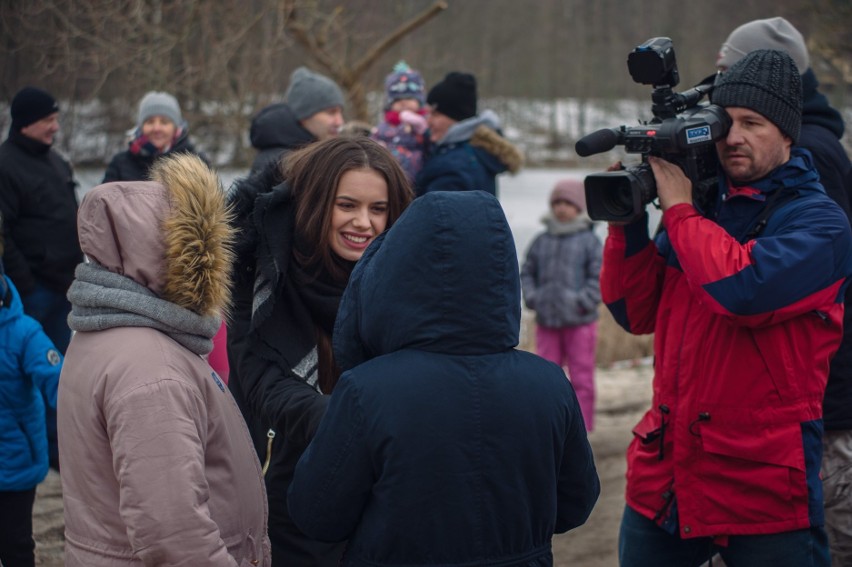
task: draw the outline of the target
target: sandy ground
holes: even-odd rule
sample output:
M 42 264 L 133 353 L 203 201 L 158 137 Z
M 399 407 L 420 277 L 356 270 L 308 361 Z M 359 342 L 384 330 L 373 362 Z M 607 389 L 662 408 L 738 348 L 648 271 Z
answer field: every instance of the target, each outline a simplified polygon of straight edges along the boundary
M 624 504 L 625 450 L 631 438 L 630 431 L 650 403 L 651 389 L 651 372 L 647 362 L 605 370 L 599 369 L 597 375 L 598 396 L 596 426 L 590 437 L 602 486 L 601 496 L 588 522 L 583 526 L 566 534 L 556 536 L 552 542 L 556 567 L 613 567 L 617 565 L 617 535 Z M 34 532 L 37 545 L 37 565 L 48 567 L 63 566 L 63 525 L 60 477 L 52 471 L 38 489 L 34 515 Z

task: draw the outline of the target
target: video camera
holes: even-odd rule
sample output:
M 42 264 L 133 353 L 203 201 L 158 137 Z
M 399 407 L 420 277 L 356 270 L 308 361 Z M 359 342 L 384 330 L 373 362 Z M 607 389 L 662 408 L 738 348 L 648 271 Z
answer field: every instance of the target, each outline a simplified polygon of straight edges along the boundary
M 645 206 L 657 197 L 655 179 L 647 158 L 651 155 L 658 156 L 678 165 L 692 182 L 695 196 L 702 196 L 712 192 L 716 187 L 718 158 L 715 149 L 715 142 L 727 135 L 731 122 L 726 110 L 716 105 L 699 105 L 699 100 L 712 89 L 712 84 L 702 84 L 680 94 L 672 90 L 680 82 L 672 41 L 664 36 L 649 40 L 635 48 L 628 56 L 627 65 L 634 82 L 653 85 L 652 102 L 653 119 L 637 127 L 621 126 L 617 128 L 599 130 L 583 137 L 575 145 L 576 154 L 583 157 L 607 151 L 618 145 L 624 145 L 626 153 L 642 153 L 642 163 L 622 170 L 588 175 L 585 180 L 585 191 L 589 216 L 594 220 L 631 222 L 643 214 Z

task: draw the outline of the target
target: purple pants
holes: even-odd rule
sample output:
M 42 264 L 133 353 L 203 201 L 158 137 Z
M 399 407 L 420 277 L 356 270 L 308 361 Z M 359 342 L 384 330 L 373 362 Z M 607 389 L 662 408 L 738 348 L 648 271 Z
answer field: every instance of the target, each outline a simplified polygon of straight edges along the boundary
M 567 369 L 567 373 L 576 393 L 587 431 L 592 431 L 594 423 L 595 389 L 594 379 L 597 321 L 585 325 L 557 328 L 549 328 L 538 325 L 536 329 L 536 343 L 538 355 Z

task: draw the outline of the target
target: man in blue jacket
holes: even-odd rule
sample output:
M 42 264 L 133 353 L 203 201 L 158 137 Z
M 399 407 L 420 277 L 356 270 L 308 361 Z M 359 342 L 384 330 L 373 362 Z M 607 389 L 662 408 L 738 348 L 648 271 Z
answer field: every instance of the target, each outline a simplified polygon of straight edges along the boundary
M 309 536 L 326 541 L 348 540 L 343 565 L 552 565 L 551 537 L 585 523 L 601 490 L 577 399 L 561 367 L 530 353 L 517 350 L 520 324 L 520 281 L 513 237 L 498 200 L 483 191 L 430 193 L 416 200 L 390 230 L 378 238 L 358 262 L 341 303 L 334 334 L 335 356 L 344 371 L 313 441 L 299 463 L 287 498 L 292 519 Z
M 817 90 L 818 82 L 810 63 L 808 48 L 802 34 L 788 21 L 780 16 L 750 21 L 736 28 L 723 43 L 716 64 L 722 73 L 749 52 L 756 49 L 780 49 L 791 55 L 802 77 L 803 101 L 801 134 L 797 143 L 811 152 L 825 192 L 845 211 L 847 218 L 852 219 L 852 164 L 839 140 L 843 136 L 845 125 L 839 112 L 830 106 L 826 97 Z M 834 567 L 852 565 L 852 498 L 849 499 L 848 488 L 852 482 L 852 367 L 852 285 L 846 290 L 843 339 L 831 363 L 823 405 L 824 426 L 822 472 L 826 524 Z
M 852 232 L 843 211 L 824 193 L 810 153 L 796 145 L 801 129 L 801 78 L 791 57 L 782 51 L 756 49 L 723 73 L 711 92 L 711 102 L 724 108 L 732 122 L 727 134 L 715 143 L 721 167 L 716 196 L 704 208 L 693 203 L 693 185 L 676 164 L 650 157 L 663 215 L 661 232 L 651 241 L 645 219 L 623 226 L 610 225 L 601 278 L 602 297 L 618 322 L 631 333 L 655 333 L 654 402 L 633 430 L 634 438 L 628 450 L 626 505 L 620 533 L 619 558 L 622 567 L 698 565 L 717 551 L 729 565 L 771 565 L 775 567 L 829 566 L 819 473 L 822 448 L 822 403 L 830 360 L 842 338 L 843 295 L 852 271 Z

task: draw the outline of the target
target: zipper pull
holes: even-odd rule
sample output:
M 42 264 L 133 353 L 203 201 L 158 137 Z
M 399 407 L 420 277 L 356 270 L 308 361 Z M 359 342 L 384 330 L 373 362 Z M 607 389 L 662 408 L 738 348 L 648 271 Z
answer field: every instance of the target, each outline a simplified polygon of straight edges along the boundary
M 265 476 L 271 461 L 272 447 L 273 441 L 276 435 L 274 429 L 270 428 L 267 433 L 267 447 L 265 460 L 262 469 L 262 474 Z

